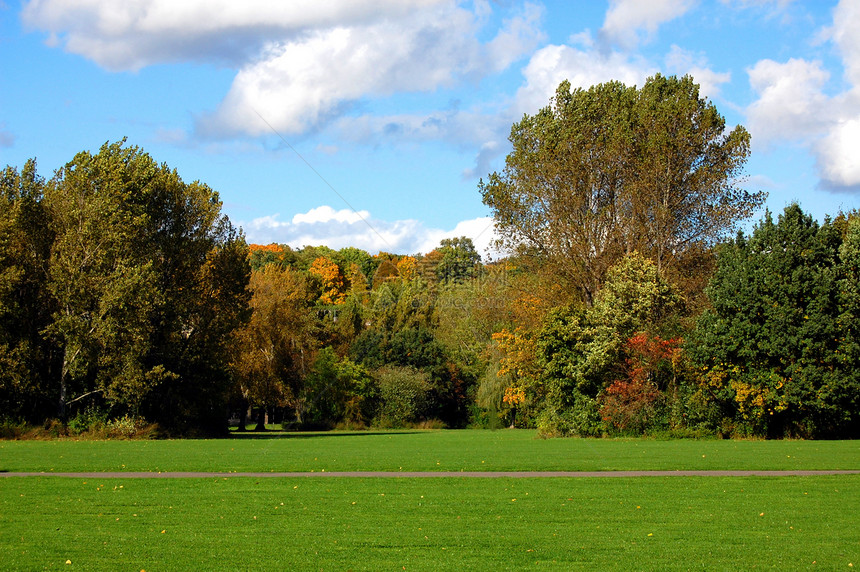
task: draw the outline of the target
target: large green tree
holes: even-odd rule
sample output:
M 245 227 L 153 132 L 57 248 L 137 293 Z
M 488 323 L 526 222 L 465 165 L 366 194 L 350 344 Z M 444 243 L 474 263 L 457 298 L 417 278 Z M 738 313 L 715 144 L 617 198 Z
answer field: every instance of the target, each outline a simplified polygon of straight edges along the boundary
M 742 432 L 773 436 L 856 436 L 860 422 L 860 379 L 857 374 L 860 358 L 856 338 L 857 295 L 856 286 L 860 230 L 854 221 L 843 243 L 841 230 L 828 221 L 820 225 L 795 204 L 787 207 L 776 223 L 768 212 L 749 237 L 741 235 L 718 250 L 718 267 L 708 291 L 712 307 L 701 316 L 689 350 L 702 375 L 702 391 L 722 409 L 722 415 Z
M 59 354 L 55 375 L 59 415 L 65 418 L 68 404 L 93 394 L 111 406 L 144 415 L 167 426 L 183 430 L 212 427 L 225 419 L 224 400 L 230 382 L 226 346 L 232 333 L 247 317 L 248 250 L 243 238 L 220 211 L 219 195 L 200 182 L 184 183 L 175 170 L 156 163 L 149 155 L 123 141 L 105 144 L 97 154 L 82 152 L 60 170 L 46 187 L 44 199 L 55 235 L 49 259 L 48 286 L 56 307 L 48 332 Z
M 443 239 L 436 250 L 442 255 L 435 269 L 437 278 L 442 282 L 456 282 L 460 283 L 470 278 L 474 278 L 479 273 L 481 258 L 470 238 L 465 237 L 449 238 Z
M 478 185 L 485 204 L 491 207 L 502 244 L 508 249 L 539 258 L 543 266 L 590 306 L 603 282 L 608 269 L 624 255 L 637 251 L 654 260 L 660 272 L 680 261 L 690 249 L 712 244 L 762 203 L 763 193 L 750 193 L 737 186 L 749 153 L 750 135 L 741 125 L 727 132 L 724 119 L 711 102 L 699 96 L 699 87 L 688 75 L 682 78 L 657 76 L 648 79 L 641 89 L 611 82 L 573 91 L 568 81 L 561 83 L 550 105 L 512 125 L 510 140 L 513 146 L 501 173 L 493 173 Z
M 37 174 L 35 161 L 30 159 L 20 171 L 9 166 L 0 173 L 0 407 L 5 415 L 39 421 L 45 404 L 51 401 L 49 388 L 42 382 L 50 376 L 51 349 L 41 332 L 51 321 L 52 303 L 47 290 L 48 258 L 53 235 L 48 214 L 42 202 L 45 180 Z

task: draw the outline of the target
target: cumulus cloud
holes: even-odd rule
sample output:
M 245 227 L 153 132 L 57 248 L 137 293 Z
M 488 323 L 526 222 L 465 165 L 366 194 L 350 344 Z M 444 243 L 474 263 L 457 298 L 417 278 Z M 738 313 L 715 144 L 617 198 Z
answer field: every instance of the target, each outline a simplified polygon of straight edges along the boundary
M 759 98 L 747 108 L 748 123 L 755 146 L 766 146 L 776 141 L 788 140 L 809 148 L 814 157 L 821 187 L 835 192 L 860 192 L 860 162 L 856 151 L 860 145 L 860 41 L 854 32 L 860 25 L 860 6 L 854 1 L 842 0 L 834 11 L 834 23 L 821 36 L 832 41 L 838 49 L 842 59 L 845 80 L 849 87 L 840 93 L 829 93 L 830 74 L 819 61 L 792 59 L 782 63 L 764 59 L 748 70 L 750 84 Z
M 609 9 L 606 14 L 603 26 L 599 33 L 599 37 L 604 46 L 617 46 L 627 50 L 631 50 L 637 47 L 641 41 L 648 41 L 653 37 L 660 25 L 683 15 L 695 5 L 695 0 L 650 0 L 646 2 L 639 0 L 611 0 Z
M 766 145 L 774 141 L 802 140 L 819 134 L 831 121 L 828 97 L 821 91 L 829 79 L 829 74 L 819 62 L 811 62 L 800 59 L 791 59 L 785 63 L 779 63 L 772 60 L 762 60 L 748 70 L 750 85 L 758 95 L 758 99 L 747 109 L 748 125 L 754 137 L 755 145 Z
M 517 93 L 515 106 L 517 114 L 532 113 L 547 105 L 559 84 L 566 78 L 574 88 L 587 88 L 593 85 L 613 80 L 620 81 L 628 85 L 641 85 L 649 75 L 653 75 L 658 70 L 642 58 L 617 52 L 602 53 L 591 50 L 582 50 L 566 45 L 549 45 L 535 52 L 523 71 L 525 82 Z
M 834 11 L 834 25 L 830 30 L 832 39 L 840 51 L 845 68 L 846 78 L 855 89 L 860 89 L 860 38 L 857 33 L 857 28 L 860 23 L 860 5 L 855 1 L 841 0 Z
M 110 70 L 135 70 L 157 63 L 197 60 L 242 64 L 249 58 L 256 57 L 260 48 L 269 42 L 301 37 L 310 30 L 338 26 L 358 25 L 375 19 L 400 17 L 414 12 L 450 4 L 450 0 L 414 0 L 407 3 L 400 0 L 329 0 L 322 2 L 311 0 L 292 0 L 288 2 L 272 2 L 268 0 L 182 0 L 125 0 L 118 2 L 111 0 L 30 0 L 21 11 L 25 25 L 50 33 L 50 41 L 64 46 L 66 50 L 83 56 Z
M 451 230 L 429 228 L 419 221 L 411 219 L 392 221 L 385 221 L 372 217 L 368 211 L 336 210 L 329 206 L 324 205 L 293 216 L 290 221 L 282 221 L 277 214 L 258 218 L 242 225 L 249 242 L 265 244 L 275 242 L 297 248 L 308 246 L 325 245 L 335 249 L 351 246 L 361 248 L 372 253 L 383 251 L 399 253 L 426 253 L 437 247 L 442 239 L 463 236 L 470 237 L 481 254 L 498 257 L 499 253 L 491 247 L 496 237 L 491 217 L 482 217 L 460 222 Z
M 382 97 L 401 92 L 426 92 L 453 85 L 462 80 L 500 71 L 534 47 L 541 36 L 537 25 L 541 11 L 528 5 L 522 16 L 510 20 L 487 45 L 476 40 L 482 18 L 454 3 L 414 11 L 401 17 L 374 20 L 365 24 L 315 29 L 294 40 L 269 43 L 259 59 L 242 67 L 235 78 L 229 92 L 216 111 L 199 119 L 198 130 L 209 135 L 244 133 L 258 135 L 273 129 L 287 134 L 304 133 L 336 117 L 365 97 Z
M 666 67 L 670 72 L 680 75 L 691 75 L 700 86 L 700 95 L 712 98 L 719 96 L 721 89 L 721 85 L 731 80 L 731 74 L 727 72 L 716 72 L 708 67 L 707 58 L 702 54 L 695 54 L 685 50 L 674 44 L 666 58 Z
M 855 114 L 855 118 L 840 120 L 814 147 L 816 158 L 816 163 L 821 179 L 822 186 L 829 190 L 839 192 L 856 192 L 860 191 L 860 142 L 860 117 Z
M 289 2 L 214 0 L 124 0 L 31 0 L 22 9 L 22 18 L 27 26 L 49 33 L 49 42 L 88 58 L 110 71 L 137 70 L 153 64 L 181 61 L 215 62 L 238 70 L 231 88 L 217 109 L 198 118 L 197 132 L 209 136 L 258 135 L 273 128 L 288 135 L 314 130 L 365 98 L 382 97 L 395 93 L 430 91 L 503 70 L 532 50 L 544 36 L 539 26 L 543 8 L 526 2 L 486 41 L 482 41 L 491 10 L 488 0 L 477 0 L 469 6 L 457 0 L 326 0 L 293 0 Z

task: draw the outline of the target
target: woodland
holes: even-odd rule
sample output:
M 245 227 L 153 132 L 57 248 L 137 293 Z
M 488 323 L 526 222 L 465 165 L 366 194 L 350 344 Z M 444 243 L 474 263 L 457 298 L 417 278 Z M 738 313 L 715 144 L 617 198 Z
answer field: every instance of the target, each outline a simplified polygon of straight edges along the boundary
M 0 172 L 0 425 L 4 436 L 18 437 L 34 426 L 61 436 L 101 431 L 117 435 L 214 435 L 226 433 L 231 418 L 244 430 L 275 422 L 290 430 L 389 427 L 531 427 L 544 436 L 617 436 L 851 438 L 860 437 L 860 215 L 840 212 L 819 223 L 794 203 L 776 215 L 766 210 L 752 227 L 742 227 L 764 206 L 764 193 L 745 190 L 744 167 L 750 152 L 750 134 L 741 126 L 731 128 L 690 77 L 656 76 L 637 89 L 614 81 L 582 90 L 562 82 L 548 106 L 512 125 L 505 167 L 481 180 L 477 188 L 492 213 L 504 258 L 486 260 L 467 237 L 444 239 L 432 252 L 408 255 L 321 246 L 251 245 L 223 213 L 218 193 L 202 182 L 184 183 L 178 172 L 124 141 L 105 144 L 97 153 L 81 152 L 48 180 L 38 174 L 35 160 Z

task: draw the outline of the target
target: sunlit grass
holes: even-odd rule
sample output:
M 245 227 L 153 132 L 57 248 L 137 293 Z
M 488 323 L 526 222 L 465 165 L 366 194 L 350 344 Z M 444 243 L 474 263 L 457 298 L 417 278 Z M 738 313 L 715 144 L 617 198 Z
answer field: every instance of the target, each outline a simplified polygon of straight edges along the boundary
M 119 441 L 0 441 L 0 471 L 38 471 L 51 472 L 94 471 L 339 471 L 423 471 L 427 470 L 470 471 L 715 470 L 860 469 L 860 441 L 758 441 L 611 439 L 536 439 L 533 430 L 463 431 L 414 431 L 301 433 L 254 435 L 218 440 Z
M 218 570 L 347 570 L 584 569 L 719 570 L 763 568 L 785 570 L 850 570 L 849 565 L 860 566 L 859 505 L 860 476 L 707 478 L 695 477 L 596 479 L 261 479 L 245 478 L 177 479 L 69 479 L 46 477 L 0 480 L 0 556 L 4 569 L 169 570 L 197 569 Z
M 97 478 L 0 478 L 0 569 L 171 570 L 303 570 L 624 569 L 679 570 L 702 569 L 850 569 L 860 565 L 860 475 L 764 478 L 651 477 L 602 479 L 538 478 L 233 478 L 149 479 L 112 478 L 109 473 Z M 269 435 L 216 440 L 158 441 L 0 441 L 0 471 L 339 471 L 500 470 L 860 469 L 860 446 L 855 441 L 683 441 L 572 439 L 540 440 L 530 431 L 410 431 Z

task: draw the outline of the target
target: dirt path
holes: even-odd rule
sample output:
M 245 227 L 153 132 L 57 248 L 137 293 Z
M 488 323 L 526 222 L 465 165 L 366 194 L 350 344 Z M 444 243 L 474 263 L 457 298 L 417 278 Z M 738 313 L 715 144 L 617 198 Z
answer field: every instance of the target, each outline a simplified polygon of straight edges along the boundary
M 438 471 L 400 472 L 369 471 L 325 472 L 236 472 L 232 473 L 216 472 L 0 472 L 0 477 L 55 477 L 78 478 L 231 478 L 235 477 L 254 478 L 324 478 L 328 477 L 343 478 L 475 478 L 599 478 L 652 477 L 748 477 L 752 476 L 785 477 L 860 474 L 860 470 L 790 470 L 778 471 L 756 470 L 719 470 L 705 471 L 679 470 L 677 471 L 539 471 L 533 472 L 513 471 L 483 472 L 473 471 L 451 472 Z

